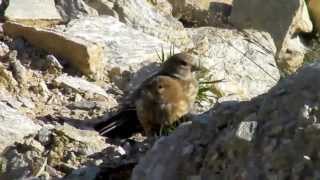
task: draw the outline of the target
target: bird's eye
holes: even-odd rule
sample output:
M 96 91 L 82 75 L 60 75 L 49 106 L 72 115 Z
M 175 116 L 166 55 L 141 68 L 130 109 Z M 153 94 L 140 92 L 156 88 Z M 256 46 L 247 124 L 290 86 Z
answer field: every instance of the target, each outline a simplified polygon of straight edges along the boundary
M 180 61 L 180 64 L 184 66 L 188 65 L 186 64 L 188 63 L 184 61 Z

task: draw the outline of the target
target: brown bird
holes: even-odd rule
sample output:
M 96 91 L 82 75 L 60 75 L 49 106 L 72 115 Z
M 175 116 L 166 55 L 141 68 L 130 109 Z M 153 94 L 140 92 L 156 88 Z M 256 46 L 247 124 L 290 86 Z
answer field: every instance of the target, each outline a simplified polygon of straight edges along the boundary
M 173 124 L 190 111 L 195 101 L 198 90 L 198 86 L 197 82 L 193 76 L 192 72 L 198 69 L 198 68 L 192 57 L 186 53 L 179 53 L 168 58 L 162 65 L 160 71 L 143 82 L 132 95 L 130 98 L 135 107 L 137 117 L 146 135 L 150 136 L 158 132 L 163 127 Z M 109 133 L 115 128 L 115 125 L 123 125 L 129 123 L 130 119 L 121 117 L 117 114 L 118 118 L 111 118 L 107 124 L 105 123 L 99 124 L 96 129 L 102 134 Z M 126 111 L 127 116 L 131 112 L 132 115 L 132 111 Z M 134 120 L 131 120 L 130 125 L 132 126 Z M 124 129 L 129 129 L 129 127 Z

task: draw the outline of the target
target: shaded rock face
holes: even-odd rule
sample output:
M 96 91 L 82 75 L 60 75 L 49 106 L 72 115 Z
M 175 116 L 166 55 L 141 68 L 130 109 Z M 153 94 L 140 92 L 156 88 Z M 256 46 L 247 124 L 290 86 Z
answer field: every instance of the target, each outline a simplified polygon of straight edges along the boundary
M 146 156 L 135 168 L 132 175 L 133 180 L 156 179 L 205 179 L 250 179 L 319 179 L 319 173 L 318 152 L 320 148 L 317 142 L 320 137 L 319 120 L 319 96 L 320 80 L 318 75 L 320 71 L 320 63 L 314 63 L 299 70 L 297 74 L 293 75 L 287 79 L 281 81 L 265 95 L 255 98 L 249 102 L 237 103 L 224 103 L 214 108 L 194 121 L 192 125 L 182 127 L 169 137 L 159 140 Z
M 13 144 L 13 143 L 17 141 L 21 141 L 25 136 L 35 133 L 36 131 L 40 129 L 40 126 L 36 124 L 30 119 L 24 116 L 14 109 L 8 106 L 2 102 L 0 102 L 0 152 L 1 152 L 8 146 Z
M 173 16 L 177 18 L 184 23 L 185 26 L 199 27 L 200 26 L 213 26 L 217 27 L 224 26 L 228 20 L 226 19 L 230 16 L 232 7 L 232 0 L 168 0 L 172 5 L 172 12 Z
M 33 0 L 29 1 L 19 0 L 10 0 L 10 2 L 6 10 L 5 11 L 5 16 L 8 20 L 25 23 L 30 25 L 39 26 L 46 26 L 56 24 L 62 21 L 61 17 L 56 8 L 55 9 L 55 4 L 54 0 L 47 0 L 41 1 Z
M 145 153 L 150 147 L 153 140 L 148 140 L 144 137 L 136 136 L 127 141 L 122 141 L 117 143 L 111 144 L 106 143 L 106 139 L 98 135 L 98 133 L 89 129 L 78 129 L 66 123 L 65 124 L 53 127 L 49 125 L 40 129 L 38 132 L 31 136 L 25 137 L 23 141 L 18 142 L 3 152 L 0 158 L 0 179 L 45 179 L 88 180 L 112 178 L 121 179 L 128 178 L 133 167 L 137 162 Z
M 304 0 L 284 1 L 256 1 L 246 0 L 244 1 L 234 1 L 233 7 L 230 19 L 231 23 L 240 28 L 253 28 L 269 32 L 274 39 L 277 49 L 278 64 L 281 70 L 289 73 L 294 71 L 302 65 L 304 53 L 305 50 L 301 42 L 295 38 L 297 33 L 304 32 L 312 32 L 312 23 L 310 20 L 307 8 Z
M 309 0 L 308 5 L 309 11 L 310 9 L 310 14 L 314 22 L 315 27 L 319 33 L 320 29 L 320 6 L 319 1 L 315 0 Z
M 79 18 L 88 15 L 93 16 L 97 16 L 98 14 L 97 10 L 94 9 L 89 6 L 82 0 L 55 0 L 55 4 L 57 8 L 57 9 L 65 22 L 67 22 L 73 19 Z

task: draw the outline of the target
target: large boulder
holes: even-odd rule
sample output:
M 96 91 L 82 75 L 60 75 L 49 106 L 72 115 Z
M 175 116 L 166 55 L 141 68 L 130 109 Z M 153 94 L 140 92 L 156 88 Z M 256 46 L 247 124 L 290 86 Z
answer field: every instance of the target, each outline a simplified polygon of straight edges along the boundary
M 169 15 L 164 15 L 158 10 L 145 0 L 92 0 L 87 3 L 93 7 L 99 8 L 98 9 L 99 14 L 104 14 L 111 15 L 117 18 L 122 22 L 138 30 L 167 42 L 173 44 L 177 46 L 185 47 L 192 46 L 191 42 L 181 22 Z
M 56 24 L 62 21 L 62 19 L 60 15 L 55 6 L 55 1 L 53 0 L 27 0 L 29 1 L 21 0 L 10 0 L 10 2 L 6 10 L 5 11 L 5 17 L 9 20 L 27 24 L 29 25 L 38 26 L 46 26 L 54 24 Z
M 265 179 L 319 179 L 319 153 L 320 147 L 318 142 L 320 138 L 319 119 L 319 99 L 320 80 L 319 76 L 320 70 L 320 63 L 314 63 L 298 71 L 298 73 L 282 81 L 266 94 L 259 97 L 249 102 L 235 103 L 224 103 L 214 108 L 207 113 L 200 116 L 190 125 L 186 125 L 180 128 L 173 134 L 168 137 L 159 140 L 135 168 L 132 175 L 132 180 L 151 180 L 200 179 L 204 180 L 215 179 L 244 179 L 248 180 Z
M 274 40 L 277 48 L 277 63 L 283 72 L 289 73 L 293 72 L 302 65 L 305 49 L 301 42 L 297 36 L 297 33 L 304 32 L 312 32 L 312 23 L 310 20 L 306 4 L 304 0 L 295 0 L 291 1 L 281 0 L 276 1 L 272 0 L 264 1 L 260 0 L 242 0 L 240 1 L 234 1 L 230 20 L 232 24 L 239 28 L 253 28 L 268 32 L 270 33 Z
M 32 120 L 21 114 L 16 110 L 8 106 L 2 102 L 0 102 L 0 153 L 7 147 L 14 144 L 14 142 L 17 142 L 22 140 L 25 136 L 36 133 L 40 128 L 40 126 L 34 123 Z
M 173 16 L 181 20 L 185 25 L 198 26 L 223 26 L 227 21 L 228 16 L 230 16 L 232 5 L 232 0 L 168 0 L 172 5 L 172 12 Z
M 86 75 L 98 78 L 101 76 L 103 67 L 102 62 L 103 48 L 99 44 L 69 35 L 67 35 L 61 32 L 39 28 L 34 27 L 12 22 L 8 22 L 4 24 L 4 30 L 5 34 L 15 38 L 22 37 L 28 41 L 34 46 L 45 50 L 58 56 L 63 58 L 76 68 L 81 72 Z
M 211 84 L 203 84 L 199 87 L 209 87 L 216 97 L 213 103 L 234 100 L 247 100 L 262 94 L 266 92 L 277 83 L 280 77 L 279 71 L 276 66 L 275 56 L 276 50 L 274 43 L 269 34 L 255 30 L 241 31 L 209 27 L 203 27 L 199 28 L 191 28 L 187 30 L 194 41 L 195 47 L 193 50 L 195 55 L 199 57 L 199 64 L 208 70 L 199 75 L 200 83 L 204 81 L 210 82 L 212 81 L 223 80 L 223 81 Z M 205 104 L 207 108 L 212 107 Z M 208 94 L 209 97 L 203 99 L 210 99 Z
M 70 22 L 69 25 L 65 31 L 66 34 L 104 45 L 104 56 L 103 60 L 105 65 L 105 72 L 111 72 L 107 75 L 113 80 L 122 87 L 127 86 L 132 74 L 138 72 L 142 72 L 139 77 L 145 78 L 155 70 L 157 66 L 155 63 L 160 61 L 157 55 L 157 51 L 160 55 L 162 50 L 165 54 L 169 54 L 171 48 L 170 44 L 157 38 L 141 32 L 122 23 L 112 16 L 102 16 L 100 17 L 88 17 Z M 125 78 L 120 78 L 119 82 L 115 80 L 118 75 Z M 128 77 L 124 72 L 129 72 Z
M 92 16 L 97 16 L 98 14 L 97 10 L 94 9 L 89 6 L 82 0 L 55 0 L 55 4 L 57 8 L 57 9 L 65 22 L 67 22 L 73 19 L 79 18 L 87 15 Z

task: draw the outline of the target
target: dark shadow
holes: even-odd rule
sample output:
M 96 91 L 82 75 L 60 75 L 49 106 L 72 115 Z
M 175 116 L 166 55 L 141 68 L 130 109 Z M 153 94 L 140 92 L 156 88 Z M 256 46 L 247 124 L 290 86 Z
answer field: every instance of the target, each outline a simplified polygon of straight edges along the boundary
M 208 10 L 194 10 L 190 13 L 189 13 L 187 18 L 183 16 L 179 19 L 183 24 L 184 26 L 189 28 L 194 27 L 202 27 L 207 26 L 224 28 L 229 29 L 233 29 L 233 28 L 229 22 L 228 19 L 230 17 L 232 9 L 232 5 L 224 3 L 216 2 L 211 2 Z
M 18 38 L 14 38 L 11 42 L 10 40 L 5 40 L 6 44 L 8 44 L 10 50 L 16 50 L 18 53 L 17 58 L 22 64 L 23 65 L 33 70 L 46 72 L 46 71 L 50 73 L 50 71 L 52 68 L 50 62 L 47 58 L 47 56 L 52 54 L 58 61 L 63 68 L 61 73 L 66 73 L 73 76 L 80 76 L 84 75 L 78 71 L 80 70 L 78 70 L 71 65 L 68 60 L 53 54 L 43 49 L 35 47 L 22 37 L 16 37 Z

